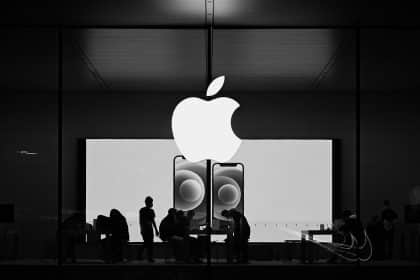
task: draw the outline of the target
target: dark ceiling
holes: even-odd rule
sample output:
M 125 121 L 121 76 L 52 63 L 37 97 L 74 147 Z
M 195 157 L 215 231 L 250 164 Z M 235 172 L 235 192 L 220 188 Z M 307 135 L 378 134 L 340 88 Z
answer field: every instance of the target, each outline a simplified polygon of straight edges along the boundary
M 95 90 L 148 92 L 165 91 L 187 91 L 204 92 L 206 84 L 207 31 L 198 29 L 189 30 L 149 29 L 78 29 L 65 31 L 64 50 L 64 89 L 74 91 Z M 316 90 L 349 91 L 354 90 L 355 64 L 354 31 L 350 30 L 326 29 L 225 29 L 213 31 L 213 76 L 226 75 L 226 81 L 224 90 L 232 92 L 279 91 L 312 91 Z
M 326 26 L 349 25 L 401 26 L 420 25 L 420 19 L 416 5 L 416 1 L 356 0 L 219 0 L 214 0 L 214 17 L 216 26 L 227 25 L 262 26 L 270 25 L 295 26 L 321 25 Z M 0 24 L 18 25 L 27 24 L 37 24 L 90 25 L 98 26 L 103 25 L 203 25 L 205 21 L 205 0 L 71 0 L 22 0 L 3 3 L 0 12 Z
M 1 83 L 3 87 L 15 90 L 28 89 L 56 89 L 57 68 L 58 42 L 56 29 L 57 23 L 66 25 L 63 34 L 64 89 L 75 91 L 93 90 L 160 92 L 187 91 L 204 92 L 206 85 L 207 30 L 193 27 L 205 27 L 205 1 L 191 0 L 131 0 L 45 1 L 21 1 L 3 6 L 0 12 L 0 33 L 3 39 L 0 52 L 5 77 Z M 287 0 L 214 0 L 214 31 L 213 76 L 226 75 L 225 92 L 266 91 L 354 91 L 355 85 L 356 65 L 355 30 L 349 27 L 358 24 L 375 29 L 372 36 L 368 27 L 361 31 L 361 49 L 363 74 L 371 76 L 372 86 L 362 80 L 366 88 L 376 87 L 379 82 L 385 89 L 394 88 L 391 82 L 396 73 L 385 73 L 378 67 L 371 69 L 363 65 L 380 65 L 372 62 L 378 53 L 386 53 L 391 58 L 385 63 L 406 66 L 394 68 L 409 73 L 403 76 L 415 80 L 417 60 L 409 56 L 417 52 L 418 43 L 410 44 L 415 33 L 394 32 L 396 26 L 414 26 L 420 22 L 413 7 L 408 2 L 404 5 L 388 5 L 385 1 Z M 15 32 L 13 27 L 33 25 L 53 28 L 38 29 L 28 28 Z M 50 74 L 48 79 L 40 72 L 31 71 L 41 65 Z M 405 42 L 406 50 L 397 52 L 400 42 Z M 398 53 L 407 54 L 405 60 L 394 58 Z M 393 26 L 392 30 L 380 31 L 379 26 Z M 156 29 L 141 28 L 154 25 Z M 408 87 L 414 86 L 407 82 Z

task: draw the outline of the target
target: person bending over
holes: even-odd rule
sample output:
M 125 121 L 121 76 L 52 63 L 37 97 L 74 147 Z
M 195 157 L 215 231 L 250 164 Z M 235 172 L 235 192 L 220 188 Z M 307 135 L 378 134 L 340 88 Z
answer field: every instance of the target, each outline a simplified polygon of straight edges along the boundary
M 124 249 L 129 240 L 129 234 L 128 225 L 125 217 L 121 213 L 118 209 L 112 209 L 110 212 L 110 233 L 111 251 L 111 259 L 112 263 L 124 261 Z
M 250 237 L 250 227 L 248 222 L 245 216 L 236 209 L 232 209 L 230 210 L 223 210 L 221 214 L 225 217 L 233 220 L 233 243 L 234 249 L 238 262 L 243 263 L 248 263 L 248 241 Z

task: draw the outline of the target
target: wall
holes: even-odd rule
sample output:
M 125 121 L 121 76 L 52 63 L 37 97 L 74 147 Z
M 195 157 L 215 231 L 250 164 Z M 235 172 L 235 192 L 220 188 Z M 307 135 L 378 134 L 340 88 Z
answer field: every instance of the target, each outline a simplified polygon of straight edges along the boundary
M 397 231 L 396 249 L 399 257 L 403 257 L 401 249 L 401 238 L 405 238 L 406 246 L 406 257 L 413 257 L 411 250 L 417 248 L 412 235 L 417 232 L 415 225 L 407 225 L 404 221 L 404 206 L 409 203 L 409 192 L 414 186 L 419 185 L 420 177 L 418 170 L 420 153 L 418 146 L 420 138 L 420 113 L 418 109 L 420 104 L 418 92 L 420 85 L 418 77 L 418 65 L 420 61 L 419 49 L 420 44 L 416 38 L 420 35 L 418 30 L 395 30 L 372 29 L 361 32 L 361 85 L 362 89 L 361 102 L 361 208 L 362 218 L 366 221 L 381 211 L 384 199 L 389 199 L 399 216 Z
M 19 257 L 34 258 L 46 257 L 53 258 L 56 254 L 57 196 L 57 161 L 58 157 L 57 136 L 57 34 L 54 29 L 18 29 L 1 29 L 0 36 L 4 39 L 0 47 L 1 73 L 0 86 L 2 97 L 0 104 L 0 129 L 1 133 L 0 160 L 2 182 L 0 198 L 0 203 L 13 203 L 15 210 L 15 224 L 0 224 L 0 257 L 11 256 L 13 251 L 10 239 L 6 239 L 6 231 L 16 232 L 19 237 L 19 246 L 16 250 Z M 34 155 L 19 154 L 23 150 L 38 153 Z

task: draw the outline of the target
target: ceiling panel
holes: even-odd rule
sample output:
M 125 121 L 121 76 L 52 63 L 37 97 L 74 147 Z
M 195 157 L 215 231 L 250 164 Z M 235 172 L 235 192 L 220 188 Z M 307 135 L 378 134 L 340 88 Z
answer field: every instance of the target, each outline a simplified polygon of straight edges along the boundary
M 69 30 L 65 37 L 65 44 L 67 49 L 65 61 L 66 65 L 65 78 L 66 90 L 92 90 L 92 80 L 96 81 L 96 88 L 100 90 L 119 91 L 141 91 L 145 92 L 154 91 L 204 91 L 206 82 L 206 30 L 190 30 L 106 29 Z M 81 73 L 86 73 L 82 77 Z
M 302 91 L 321 89 L 326 89 L 322 85 L 329 82 L 327 78 L 337 79 L 341 82 L 335 82 L 333 87 L 327 89 L 332 90 L 348 90 L 354 87 L 353 80 L 348 80 L 346 74 L 341 77 L 331 74 L 343 64 L 343 56 L 354 57 L 354 52 L 345 51 L 347 46 L 352 43 L 353 37 L 347 32 L 341 30 L 313 29 L 270 29 L 236 30 L 216 29 L 214 33 L 214 51 L 213 55 L 214 67 L 214 75 L 226 75 L 225 90 L 234 91 Z M 350 59 L 350 64 L 343 67 L 351 67 L 354 61 Z
M 4 5 L 0 11 L 0 24 L 53 24 L 76 25 L 111 26 L 132 25 L 200 25 L 204 24 L 205 16 L 205 2 L 194 0 L 91 0 L 64 0 L 60 1 L 46 0 L 24 0 L 20 1 L 9 1 Z
M 356 22 L 357 16 L 356 1 L 316 0 L 222 0 L 214 0 L 215 25 L 234 25 L 257 26 L 267 26 L 272 25 L 276 26 L 323 25 L 348 25 Z

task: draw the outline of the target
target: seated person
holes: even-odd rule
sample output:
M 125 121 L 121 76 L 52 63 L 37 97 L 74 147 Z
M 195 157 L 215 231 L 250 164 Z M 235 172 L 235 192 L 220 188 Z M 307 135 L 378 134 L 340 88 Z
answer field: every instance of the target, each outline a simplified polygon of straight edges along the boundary
M 184 237 L 188 236 L 188 221 L 186 216 L 185 215 L 183 210 L 178 210 L 176 213 L 176 217 L 175 234 L 176 236 L 184 238 Z
M 180 210 L 176 212 L 176 219 L 175 234 L 176 238 L 182 238 L 186 254 L 184 260 L 188 261 L 192 260 L 196 262 L 201 262 L 200 255 L 200 247 L 197 238 L 192 237 L 189 235 L 191 223 L 192 219 L 194 215 L 194 211 L 188 211 L 187 215 L 185 215 L 184 211 Z
M 159 227 L 160 237 L 162 241 L 168 241 L 172 240 L 177 237 L 176 236 L 176 214 L 177 212 L 175 208 L 169 208 L 168 213 L 161 222 Z
M 125 217 L 116 209 L 111 209 L 110 214 L 111 244 L 112 256 L 111 261 L 116 262 L 123 261 L 123 255 L 124 249 L 129 240 L 129 236 L 128 225 Z
M 104 235 L 105 235 L 105 238 L 100 240 L 101 252 L 102 257 L 101 258 L 106 262 L 110 262 L 111 257 L 110 254 L 110 235 L 111 233 L 110 218 L 104 215 L 98 215 L 94 224 L 94 228 L 96 232 L 97 232 L 99 236 Z
M 191 245 L 190 248 L 190 253 L 193 257 L 193 261 L 196 262 L 200 263 L 203 261 L 201 260 L 204 247 L 203 240 L 198 238 L 193 237 L 188 235 L 188 239 L 189 239 Z M 187 226 L 188 233 L 192 231 L 193 230 L 192 221 L 195 215 L 195 210 L 191 210 L 187 212 L 187 223 L 186 228 Z
M 85 231 L 85 225 L 84 216 L 80 213 L 76 213 L 65 219 L 62 225 L 62 229 L 64 256 L 65 262 L 69 257 L 71 260 L 74 264 L 76 261 L 75 249 L 77 244 L 82 244 Z
M 173 254 L 177 260 L 179 258 L 177 252 L 178 252 L 177 247 L 179 246 L 179 242 L 183 241 L 183 237 L 176 236 L 176 214 L 177 212 L 175 208 L 171 208 L 168 210 L 168 214 L 164 217 L 159 226 L 159 231 L 161 240 L 167 242 L 171 246 L 173 250 Z
M 96 230 L 101 234 L 105 234 L 106 238 L 100 241 L 104 250 L 104 258 L 106 262 L 116 262 L 123 261 L 123 253 L 125 245 L 128 243 L 129 239 L 128 225 L 124 216 L 116 209 L 112 209 L 110 212 L 110 218 L 103 215 L 98 215 L 96 223 Z

